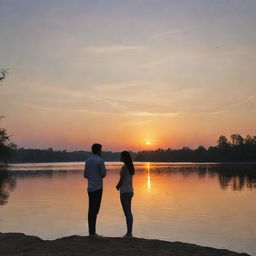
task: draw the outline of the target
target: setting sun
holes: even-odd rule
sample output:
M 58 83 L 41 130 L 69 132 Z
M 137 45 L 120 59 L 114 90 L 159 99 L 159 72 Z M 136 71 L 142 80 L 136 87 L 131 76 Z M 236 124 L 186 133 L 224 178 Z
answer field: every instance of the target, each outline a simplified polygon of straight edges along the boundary
M 76 0 L 72 1 L 32 0 L 0 0 L 0 223 L 0 255 L 21 255 L 26 249 L 30 255 L 58 255 L 107 254 L 111 255 L 120 250 L 125 255 L 176 255 L 177 249 L 179 255 L 256 256 L 256 207 L 251 207 L 256 198 L 256 117 L 256 54 L 256 0 L 116 0 L 104 1 Z

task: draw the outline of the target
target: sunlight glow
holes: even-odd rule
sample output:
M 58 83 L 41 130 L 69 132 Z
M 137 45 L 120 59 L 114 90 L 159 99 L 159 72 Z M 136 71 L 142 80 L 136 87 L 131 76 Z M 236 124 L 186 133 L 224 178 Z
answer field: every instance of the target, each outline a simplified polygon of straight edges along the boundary
M 151 185 L 150 172 L 150 166 L 151 168 L 149 161 L 147 164 L 147 185 L 149 193 L 151 189 Z

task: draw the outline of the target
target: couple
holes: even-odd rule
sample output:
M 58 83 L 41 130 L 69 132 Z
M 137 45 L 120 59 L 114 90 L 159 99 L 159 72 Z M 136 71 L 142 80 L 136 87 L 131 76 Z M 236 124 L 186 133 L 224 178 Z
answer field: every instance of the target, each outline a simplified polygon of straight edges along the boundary
M 104 164 L 104 161 L 101 157 L 102 145 L 96 143 L 92 145 L 92 156 L 87 159 L 85 165 L 84 176 L 88 181 L 88 190 L 89 204 L 88 217 L 89 237 L 102 238 L 102 236 L 99 236 L 96 232 L 96 223 L 97 215 L 99 211 L 102 197 L 103 187 L 103 179 L 106 175 L 107 171 Z M 131 238 L 132 236 L 133 216 L 131 210 L 131 200 L 133 196 L 133 188 L 132 181 L 134 173 L 134 166 L 129 152 L 123 151 L 120 156 L 120 159 L 124 164 L 121 169 L 120 174 L 120 178 L 118 183 L 115 188 L 120 191 L 120 199 L 121 203 L 126 219 L 127 228 L 127 232 L 124 238 Z

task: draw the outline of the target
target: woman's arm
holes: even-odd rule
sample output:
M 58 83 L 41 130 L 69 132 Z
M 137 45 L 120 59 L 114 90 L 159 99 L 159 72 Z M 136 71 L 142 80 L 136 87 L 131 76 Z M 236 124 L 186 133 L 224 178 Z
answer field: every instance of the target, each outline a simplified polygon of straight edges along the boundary
M 118 184 L 116 185 L 116 189 L 119 190 L 121 186 L 125 175 L 125 170 L 123 166 L 120 173 L 120 178 Z

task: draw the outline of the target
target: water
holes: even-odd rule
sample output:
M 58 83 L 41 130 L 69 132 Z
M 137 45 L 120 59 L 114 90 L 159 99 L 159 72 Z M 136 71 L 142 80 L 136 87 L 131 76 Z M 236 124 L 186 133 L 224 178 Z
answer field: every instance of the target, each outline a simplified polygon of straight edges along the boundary
M 224 165 L 214 164 L 164 163 L 136 163 L 136 174 L 134 178 L 135 195 L 133 199 L 134 227 L 134 235 L 139 237 L 160 239 L 170 241 L 181 241 L 219 248 L 225 248 L 240 252 L 246 252 L 252 255 L 256 255 L 256 210 L 255 206 L 256 198 L 256 165 L 242 164 Z M 35 235 L 45 239 L 52 239 L 72 235 L 87 235 L 87 208 L 88 200 L 86 192 L 86 182 L 83 178 L 83 171 L 84 163 L 17 164 L 9 166 L 7 171 L 1 170 L 0 175 L 0 232 L 21 232 L 31 235 Z M 97 232 L 106 236 L 122 236 L 126 231 L 124 218 L 119 200 L 119 193 L 114 189 L 119 177 L 120 163 L 107 162 L 108 175 L 105 179 L 102 205 L 98 221 L 98 228 Z

